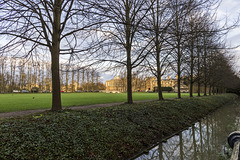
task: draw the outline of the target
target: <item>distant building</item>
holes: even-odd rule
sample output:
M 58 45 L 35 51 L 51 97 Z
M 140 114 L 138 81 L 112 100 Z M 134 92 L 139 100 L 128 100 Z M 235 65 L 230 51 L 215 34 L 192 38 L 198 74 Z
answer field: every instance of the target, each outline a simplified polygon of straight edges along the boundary
M 154 77 L 148 77 L 143 80 L 135 78 L 132 81 L 132 90 L 135 91 L 155 91 L 158 85 L 157 84 L 157 79 Z M 114 77 L 114 79 L 108 80 L 106 82 L 106 90 L 109 91 L 117 91 L 124 92 L 127 90 L 126 79 L 122 79 L 118 77 Z M 162 87 L 171 87 L 174 92 L 177 92 L 177 80 L 175 79 L 170 79 L 168 76 L 168 79 L 162 79 L 161 84 Z M 181 81 L 181 92 L 188 92 L 190 88 Z M 137 86 L 134 84 L 138 84 Z
M 125 79 L 121 79 L 121 78 L 116 76 L 116 77 L 113 78 L 115 79 L 107 80 L 106 83 L 106 90 L 109 91 L 118 91 L 122 92 L 126 91 L 126 84 Z

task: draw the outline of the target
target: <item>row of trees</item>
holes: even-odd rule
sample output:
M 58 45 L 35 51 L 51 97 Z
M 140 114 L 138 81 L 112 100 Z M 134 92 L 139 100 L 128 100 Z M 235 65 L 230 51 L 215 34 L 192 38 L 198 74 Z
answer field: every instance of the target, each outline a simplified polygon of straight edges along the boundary
M 163 75 L 170 69 L 176 73 L 178 84 L 178 98 L 182 98 L 180 88 L 182 77 L 189 76 L 190 96 L 193 97 L 193 83 L 198 83 L 198 94 L 200 97 L 200 88 L 203 83 L 204 87 L 204 95 L 207 95 L 207 87 L 210 93 L 217 87 L 225 87 L 223 83 L 223 77 L 235 77 L 236 81 L 239 81 L 231 70 L 230 62 L 226 53 L 227 51 L 222 39 L 228 29 L 218 27 L 212 14 L 212 8 L 217 5 L 220 1 L 194 0 L 181 1 L 167 0 L 156 0 L 146 1 L 142 0 L 132 1 L 122 1 L 99 1 L 90 1 L 89 3 L 96 6 L 93 14 L 105 17 L 104 19 L 108 22 L 101 25 L 99 29 L 104 36 L 100 36 L 98 43 L 102 44 L 101 53 L 103 58 L 99 57 L 99 51 L 96 57 L 103 61 L 112 62 L 116 64 L 114 67 L 126 66 L 127 73 L 128 103 L 132 103 L 132 70 L 138 70 L 142 67 L 156 76 L 158 83 L 158 90 L 159 100 L 163 99 L 161 88 L 161 80 Z
M 52 110 L 57 110 L 61 109 L 60 80 L 60 55 L 70 55 L 69 60 L 77 62 L 82 66 L 105 62 L 104 66 L 109 65 L 113 70 L 124 66 L 127 73 L 127 87 L 128 103 L 133 103 L 132 96 L 132 71 L 143 69 L 150 71 L 157 77 L 158 83 L 159 100 L 163 99 L 161 89 L 161 76 L 170 68 L 177 73 L 178 81 L 178 97 L 181 98 L 180 85 L 181 79 L 185 74 L 189 75 L 190 85 L 197 81 L 199 85 L 203 83 L 206 87 L 211 84 L 210 88 L 221 86 L 227 82 L 222 77 L 226 75 L 235 78 L 238 83 L 239 79 L 233 75 L 228 59 L 226 59 L 224 45 L 221 41 L 221 30 L 214 22 L 214 17 L 210 14 L 212 9 L 218 2 L 218 0 L 111 0 L 33 0 L 29 1 L 15 0 L 2 0 L 0 3 L 0 36 L 7 36 L 7 42 L 1 46 L 1 53 L 20 53 L 27 57 L 37 55 L 45 51 L 51 55 L 52 90 Z M 192 95 L 191 88 L 190 90 L 190 97 Z
M 40 60 L 36 61 L 23 59 L 21 58 L 1 57 L 0 60 L 1 69 L 0 70 L 0 89 L 1 93 L 11 92 L 14 90 L 27 90 L 31 92 L 32 88 L 38 89 L 41 91 L 47 90 L 50 91 L 52 90 L 51 77 L 51 63 L 45 60 L 40 61 Z M 68 92 L 74 92 L 78 90 L 85 91 L 104 89 L 104 86 L 100 80 L 100 74 L 95 69 L 89 68 L 80 68 L 79 66 L 66 64 L 62 63 L 60 66 L 60 74 L 61 90 Z

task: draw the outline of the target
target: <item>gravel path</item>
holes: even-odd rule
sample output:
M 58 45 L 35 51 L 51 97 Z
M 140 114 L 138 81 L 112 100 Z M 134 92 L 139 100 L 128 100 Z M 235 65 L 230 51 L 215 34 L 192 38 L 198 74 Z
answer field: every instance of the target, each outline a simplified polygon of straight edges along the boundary
M 39 110 L 34 110 L 20 111 L 12 112 L 0 113 L 0 118 L 6 118 L 20 116 L 29 115 L 42 112 L 46 111 L 50 111 L 45 109 L 41 109 Z M 126 103 L 124 102 L 120 102 L 118 103 L 114 103 L 100 104 L 88 105 L 84 106 L 80 106 L 66 107 L 62 109 L 70 109 L 74 110 L 87 109 L 97 108 L 106 107 L 116 106 L 121 105 Z M 134 103 L 141 103 L 146 102 L 155 101 L 157 100 L 144 100 L 142 101 L 134 101 Z

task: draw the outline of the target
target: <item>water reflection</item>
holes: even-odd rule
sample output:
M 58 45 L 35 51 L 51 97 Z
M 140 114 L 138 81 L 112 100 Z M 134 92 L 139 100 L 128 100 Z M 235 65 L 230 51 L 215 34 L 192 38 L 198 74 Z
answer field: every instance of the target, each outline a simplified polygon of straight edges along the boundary
M 239 115 L 240 107 L 240 99 L 233 105 L 229 105 L 221 108 L 214 113 L 210 115 L 198 122 L 193 125 L 186 130 L 176 135 L 169 139 L 168 139 L 166 143 L 160 143 L 149 151 L 150 152 L 135 159 L 137 160 L 145 160 L 149 159 L 160 160 L 208 160 L 227 159 L 227 155 L 229 148 L 226 141 L 227 137 L 232 131 L 236 130 L 240 119 Z

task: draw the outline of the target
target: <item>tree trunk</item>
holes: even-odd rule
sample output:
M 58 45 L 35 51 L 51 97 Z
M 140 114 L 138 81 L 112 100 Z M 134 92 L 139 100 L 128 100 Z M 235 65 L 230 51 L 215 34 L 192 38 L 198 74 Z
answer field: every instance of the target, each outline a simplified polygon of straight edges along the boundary
M 80 70 L 78 65 L 77 68 L 77 91 L 79 88 L 79 82 L 80 76 L 79 78 L 80 74 Z
M 190 81 L 190 94 L 189 92 L 190 95 L 188 96 L 193 97 L 193 84 L 191 80 Z M 191 78 L 192 80 L 192 77 Z
M 197 48 L 197 81 L 198 89 L 197 93 L 198 91 L 198 96 L 200 96 L 200 86 L 201 88 L 200 83 L 200 50 L 201 49 Z M 198 39 L 197 37 L 197 42 L 196 42 L 198 45 L 199 41 L 198 43 Z
M 12 84 L 12 89 L 15 89 L 15 73 L 16 65 L 16 61 L 14 59 L 13 69 L 13 73 L 12 82 L 11 86 Z M 11 90 L 11 92 L 12 92 L 12 91 Z
M 207 96 L 207 83 L 205 81 L 204 86 L 204 96 Z
M 209 85 L 209 95 L 211 95 L 211 89 L 212 89 L 211 85 Z
M 177 83 L 178 89 L 178 98 L 181 98 L 181 94 L 180 83 L 180 76 L 179 75 L 181 74 L 178 74 L 177 82 L 178 84 Z M 179 72 L 178 71 L 178 73 L 179 73 Z
M 4 67 L 4 63 L 5 65 L 4 58 L 1 65 L 3 65 L 0 67 L 2 67 L 1 71 L 2 69 L 1 76 L 1 81 L 2 79 L 1 86 L 2 84 L 1 89 L 0 93 L 4 93 L 4 85 L 5 87 L 4 81 L 5 77 L 4 76 L 4 69 L 5 71 Z
M 191 43 L 191 54 L 190 52 L 191 56 L 190 54 L 191 58 L 190 71 L 190 97 L 193 97 L 193 76 L 194 62 L 194 54 L 193 45 L 194 47 L 193 38 L 191 41 L 192 45 Z
M 94 69 L 92 69 L 91 74 L 91 90 L 94 91 L 94 77 L 95 73 Z
M 61 97 L 60 86 L 59 69 L 59 55 L 58 53 L 60 52 L 55 52 L 55 53 L 54 55 L 54 50 L 53 48 L 52 59 L 52 111 L 59 110 L 63 109 L 62 108 L 61 103 Z
M 130 16 L 130 11 L 129 4 L 128 0 L 126 2 L 126 27 L 125 32 L 126 30 L 126 44 L 127 60 L 127 103 L 131 104 L 133 103 L 132 94 L 132 72 L 131 55 L 131 33 Z
M 72 84 L 71 89 L 72 87 L 72 94 L 74 91 L 74 67 L 72 67 Z
M 12 58 L 10 62 L 11 64 L 11 69 L 10 74 L 11 72 L 10 79 L 9 88 L 9 92 L 12 92 L 13 88 L 12 84 L 13 76 L 13 65 Z
M 215 94 L 215 86 L 212 86 L 212 92 L 214 96 Z
M 132 76 L 131 74 L 132 70 L 131 72 L 132 69 L 130 64 L 129 66 L 129 62 L 131 64 L 131 60 L 129 56 L 127 59 L 127 103 L 132 104 L 133 103 L 132 94 Z
M 158 76 L 157 76 L 158 90 L 158 98 L 159 100 L 163 100 L 162 90 L 161 85 L 161 75 L 160 75 Z
M 156 54 L 157 70 L 157 76 L 158 92 L 158 98 L 159 100 L 163 100 L 162 90 L 161 85 L 161 71 L 160 56 L 160 51 L 161 53 L 160 49 L 159 34 L 159 0 L 157 2 L 157 21 L 155 26 L 156 40 L 155 47 L 156 45 Z M 155 18 L 154 19 L 155 21 Z
M 51 52 L 51 58 L 52 66 L 51 65 L 52 74 L 52 111 L 60 110 L 62 109 L 61 102 L 60 82 L 59 71 L 59 61 L 60 43 L 60 21 L 61 13 L 60 8 L 61 4 L 61 0 L 55 0 L 54 2 L 53 15 L 54 19 L 53 26 L 52 45 Z
M 87 92 L 89 92 L 89 72 L 90 72 L 88 68 L 87 70 L 87 74 L 86 72 L 87 76 L 87 85 L 86 83 L 87 87 L 86 85 L 87 89 Z
M 180 46 L 178 46 L 178 57 L 177 66 L 178 64 L 177 69 L 177 79 L 178 93 L 178 98 L 181 98 L 181 90 L 180 86 L 181 80 L 180 81 L 181 76 L 180 78 L 181 74 L 181 59 Z
M 84 80 L 85 82 L 85 75 L 84 77 L 85 73 L 84 75 L 85 69 L 83 67 L 82 72 L 82 90 L 84 91 L 85 90 L 84 85 L 85 85 Z
M 181 37 L 179 31 L 178 10 L 176 10 L 176 26 L 177 36 L 176 34 L 177 40 L 177 47 L 176 45 L 177 49 L 177 78 L 178 94 L 178 98 L 181 98 L 181 93 L 180 84 L 181 68 L 181 44 L 180 46 L 181 41 Z M 177 0 L 176 3 L 177 5 Z
M 158 91 L 158 98 L 159 100 L 163 100 L 162 90 L 161 85 L 161 72 L 160 59 L 160 55 L 159 42 L 157 38 L 156 41 L 157 42 L 156 45 L 157 48 L 156 49 L 157 54 L 156 52 L 157 56 L 156 55 L 157 64 L 157 77 Z M 158 39 L 158 36 L 157 37 Z
M 206 58 L 207 54 L 206 45 L 205 34 L 204 37 L 204 59 L 203 57 L 204 63 L 204 96 L 207 96 L 207 56 Z
M 43 64 L 42 67 L 42 80 L 41 84 L 42 84 L 41 90 L 44 91 L 42 90 L 46 90 L 46 88 L 44 88 L 44 71 L 45 69 Z
M 66 85 L 65 89 L 66 87 L 66 92 L 68 92 L 68 72 L 69 68 L 67 64 L 66 67 Z

